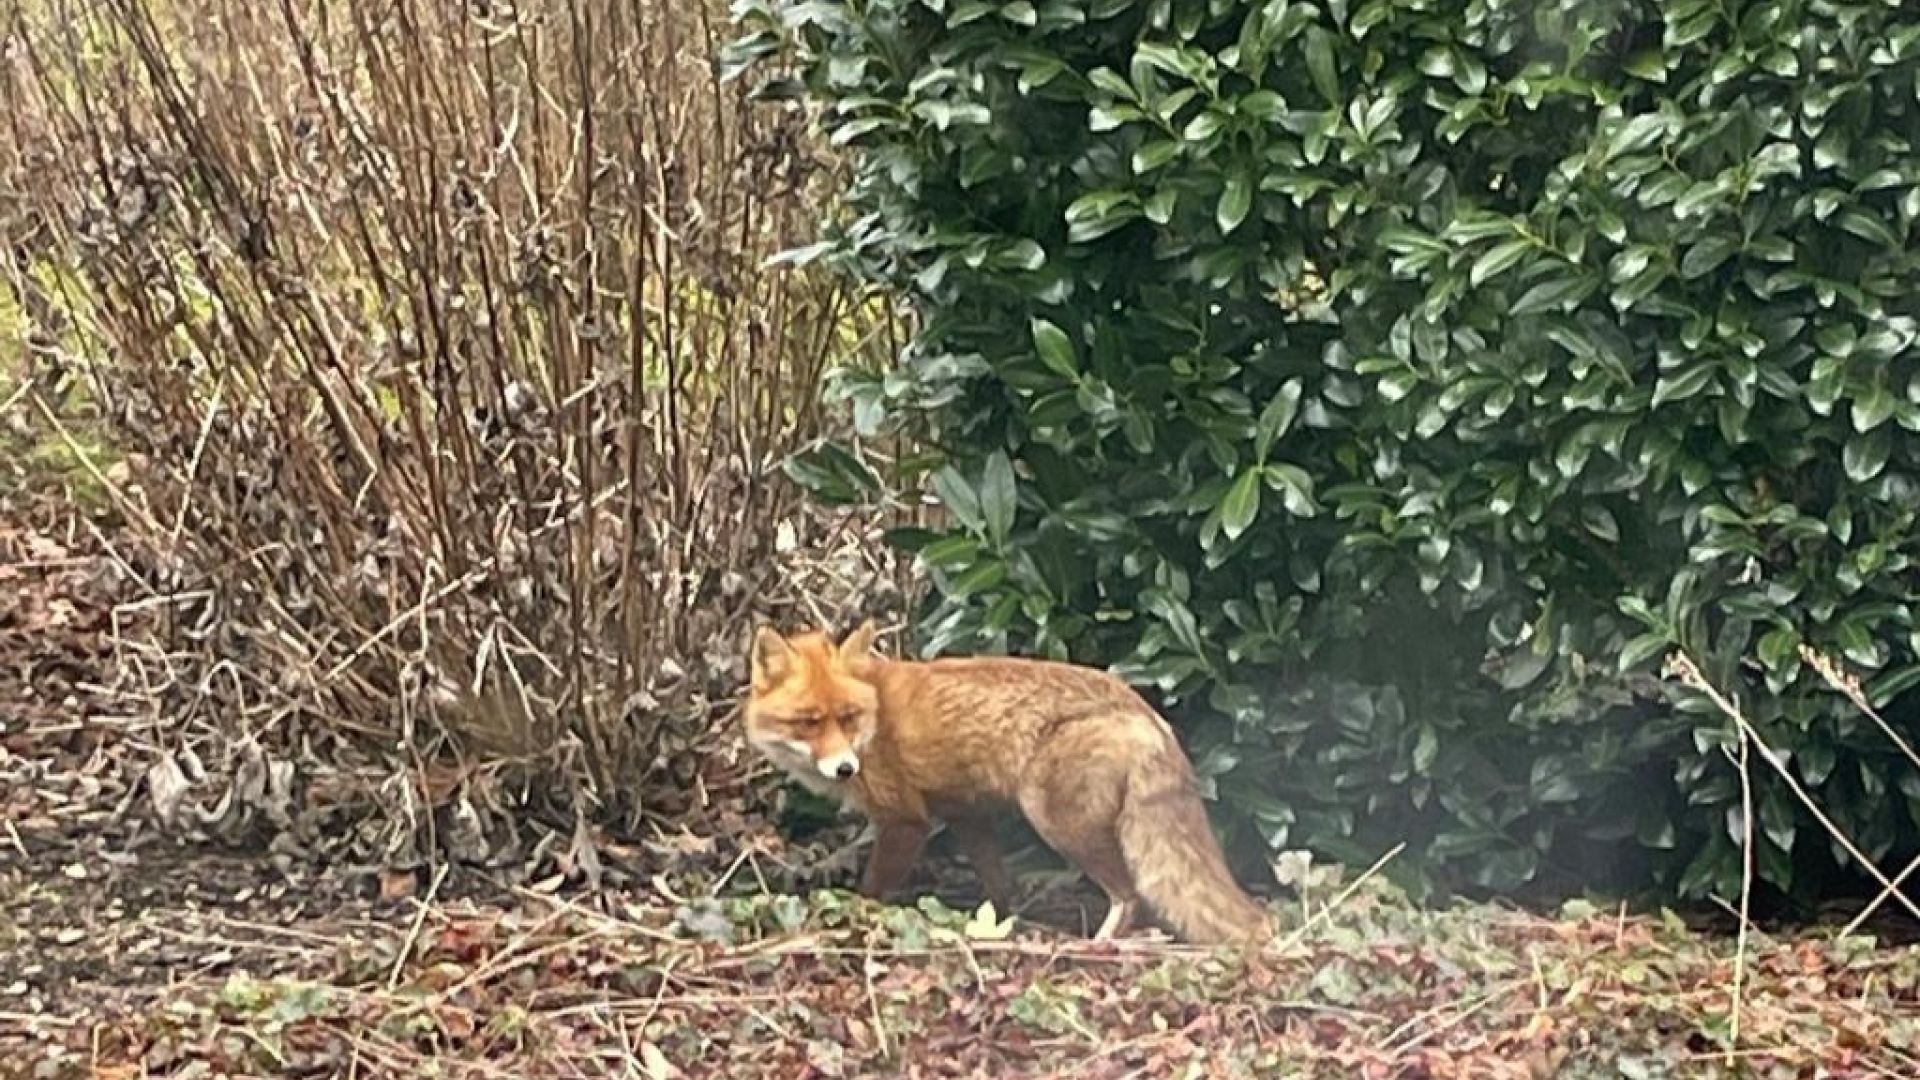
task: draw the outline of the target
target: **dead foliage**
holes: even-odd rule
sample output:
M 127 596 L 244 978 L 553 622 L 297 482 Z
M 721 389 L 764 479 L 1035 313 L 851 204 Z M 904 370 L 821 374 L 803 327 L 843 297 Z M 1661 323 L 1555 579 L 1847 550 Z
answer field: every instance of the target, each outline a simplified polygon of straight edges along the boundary
M 135 531 L 122 560 L 128 604 L 155 628 L 119 658 L 161 733 L 146 785 L 160 819 L 180 828 L 233 837 L 288 831 L 305 812 L 310 838 L 339 838 L 339 820 L 379 816 L 390 826 L 362 844 L 403 865 L 432 845 L 484 858 L 522 818 L 634 820 L 699 804 L 706 763 L 738 686 L 741 637 L 751 617 L 811 597 L 826 617 L 898 604 L 890 567 L 865 554 L 872 522 L 805 511 L 780 473 L 780 462 L 822 429 L 816 389 L 827 366 L 885 352 L 892 316 L 821 273 L 770 267 L 768 257 L 812 235 L 826 186 L 797 113 L 748 104 L 708 60 L 724 27 L 718 4 L 549 0 L 515 3 L 18 0 L 0 7 L 0 92 L 9 103 L 0 144 L 1 271 L 32 357 L 14 401 L 50 443 L 73 444 L 90 479 Z M 94 462 L 68 428 L 67 397 L 77 385 L 123 462 Z
M 1570 908 L 1558 921 L 1485 907 L 1421 913 L 1383 890 L 1363 889 L 1279 951 L 1253 960 L 1140 938 L 1100 944 L 934 903 L 885 909 L 829 892 L 806 898 L 750 893 L 700 901 L 663 894 L 606 897 L 593 909 L 528 890 L 500 903 L 413 901 L 382 918 L 273 924 L 217 912 L 196 921 L 207 962 L 160 995 L 105 987 L 83 1013 L 38 1018 L 31 1053 L 40 1075 L 288 1075 L 958 1077 L 1289 1076 L 1309 1078 L 1793 1077 L 1870 1078 L 1914 1075 L 1920 1067 L 1920 954 L 1855 939 L 1755 939 L 1742 1034 L 1729 1033 L 1731 943 L 1694 934 L 1676 921 Z

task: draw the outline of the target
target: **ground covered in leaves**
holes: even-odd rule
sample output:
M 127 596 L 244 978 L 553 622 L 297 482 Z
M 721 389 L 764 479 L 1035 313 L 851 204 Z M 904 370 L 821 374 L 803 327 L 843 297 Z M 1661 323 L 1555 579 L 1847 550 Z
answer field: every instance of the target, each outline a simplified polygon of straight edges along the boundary
M 714 1076 L 1675 1077 L 1911 1077 L 1920 1074 L 1920 953 L 1853 941 L 1754 939 L 1744 959 L 1736 1039 L 1733 942 L 1695 936 L 1676 923 L 1575 909 L 1555 920 L 1484 908 L 1422 914 L 1369 888 L 1303 905 L 1280 949 L 1251 960 L 1143 940 L 1104 945 L 941 906 L 879 908 L 830 893 L 678 902 L 658 895 L 564 897 L 523 890 L 485 902 L 392 901 L 283 914 L 250 911 L 245 899 L 62 913 L 84 936 L 63 947 L 99 958 L 60 995 L 76 1013 L 7 1018 L 21 1032 L 0 1049 L 25 1076 L 168 1075 Z M 142 940 L 154 945 L 142 961 L 129 956 Z
M 804 860 L 761 823 L 658 838 L 641 863 L 659 873 L 610 874 L 598 889 L 578 882 L 307 864 L 265 850 L 185 844 L 146 823 L 141 769 L 166 737 L 114 690 L 105 666 L 117 628 L 139 609 L 109 602 L 111 551 L 98 534 L 15 516 L 0 538 L 0 1077 L 286 1075 L 294 1076 L 981 1077 L 1905 1077 L 1920 1076 L 1920 950 L 1805 931 L 1786 939 L 1696 933 L 1674 918 L 1636 917 L 1574 905 L 1553 918 L 1483 906 L 1420 912 L 1377 884 L 1305 870 L 1282 907 L 1283 938 L 1254 959 L 1182 948 L 1152 937 L 1094 945 L 1075 932 L 1085 891 L 1056 890 L 1010 921 L 964 908 L 965 886 L 914 906 L 878 907 L 830 890 L 793 893 Z

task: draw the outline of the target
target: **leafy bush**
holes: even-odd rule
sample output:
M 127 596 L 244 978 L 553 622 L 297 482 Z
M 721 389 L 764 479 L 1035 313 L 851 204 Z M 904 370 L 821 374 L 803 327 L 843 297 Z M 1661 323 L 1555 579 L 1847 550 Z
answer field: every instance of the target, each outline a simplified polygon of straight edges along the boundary
M 1363 859 L 1407 838 L 1412 884 L 1501 888 L 1657 881 L 1688 896 L 1734 886 L 1744 828 L 1726 718 L 1649 670 L 1676 644 L 1743 697 L 1751 716 L 1833 818 L 1875 858 L 1915 850 L 1920 775 L 1801 663 L 1802 642 L 1847 658 L 1897 723 L 1915 724 L 1914 531 L 1920 470 L 1914 217 L 1920 214 L 1920 15 L 1883 1 L 1328 0 L 741 0 L 734 61 L 815 102 L 833 142 L 857 151 L 851 218 L 812 251 L 915 296 L 924 321 L 896 369 L 842 386 L 864 431 L 903 426 L 939 455 L 930 483 L 951 514 L 946 532 L 909 535 L 941 590 L 924 623 L 926 649 L 1015 647 L 1120 666 L 1180 708 L 1224 802 L 1266 839 Z M 1760 876 L 1789 892 L 1831 885 L 1835 854 L 1787 791 L 1756 770 Z

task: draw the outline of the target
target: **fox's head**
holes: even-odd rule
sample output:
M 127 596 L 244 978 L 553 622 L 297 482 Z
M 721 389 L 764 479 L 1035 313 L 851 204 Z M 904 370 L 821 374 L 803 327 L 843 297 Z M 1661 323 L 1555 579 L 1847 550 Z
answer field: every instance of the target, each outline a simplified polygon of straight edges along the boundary
M 878 694 L 866 677 L 874 661 L 872 649 L 877 627 L 869 620 L 836 645 L 821 631 L 785 638 L 770 628 L 758 629 L 751 650 L 751 692 L 745 712 L 747 740 L 769 758 L 804 780 L 845 782 L 855 777 L 876 728 Z

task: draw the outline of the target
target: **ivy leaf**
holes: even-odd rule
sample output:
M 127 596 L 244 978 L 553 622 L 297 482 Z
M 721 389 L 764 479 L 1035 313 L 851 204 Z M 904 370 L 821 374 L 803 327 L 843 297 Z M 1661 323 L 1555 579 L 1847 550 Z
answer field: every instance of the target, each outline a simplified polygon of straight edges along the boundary
M 1016 918 L 1010 914 L 1001 917 L 991 900 L 986 900 L 977 908 L 961 930 L 968 939 L 978 941 L 1001 941 L 1011 936 Z

